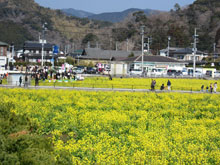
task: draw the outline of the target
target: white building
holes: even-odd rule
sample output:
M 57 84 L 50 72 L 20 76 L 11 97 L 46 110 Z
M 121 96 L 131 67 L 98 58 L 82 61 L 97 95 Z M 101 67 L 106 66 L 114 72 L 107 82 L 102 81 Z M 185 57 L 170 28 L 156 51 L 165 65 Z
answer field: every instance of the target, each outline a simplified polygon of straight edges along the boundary
M 143 69 L 145 73 L 150 73 L 155 69 L 159 69 L 163 72 L 166 73 L 168 69 L 174 69 L 178 71 L 182 71 L 186 66 L 187 62 L 179 61 L 171 58 L 159 56 L 152 55 L 152 56 L 145 55 L 143 59 Z M 120 61 L 111 61 L 111 72 L 109 72 L 113 75 L 125 75 L 129 74 L 129 71 L 134 70 L 142 70 L 142 56 L 135 56 L 137 57 L 132 57 L 124 59 Z
M 168 49 L 169 48 L 160 50 L 160 56 L 166 56 L 166 57 L 168 56 L 175 59 L 185 61 L 192 61 L 194 57 L 192 48 L 178 48 L 170 47 L 168 53 Z M 196 55 L 196 61 L 201 61 L 204 59 L 202 58 L 208 57 L 208 54 L 200 51 L 197 51 L 195 57 Z

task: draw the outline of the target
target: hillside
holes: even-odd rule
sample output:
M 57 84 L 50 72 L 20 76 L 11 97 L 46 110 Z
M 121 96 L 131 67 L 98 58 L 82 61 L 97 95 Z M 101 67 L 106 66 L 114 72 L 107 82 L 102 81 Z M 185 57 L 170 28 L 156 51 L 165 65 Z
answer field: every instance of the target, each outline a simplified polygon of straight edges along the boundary
M 141 50 L 141 43 L 140 28 L 143 24 L 145 27 L 145 38 L 152 37 L 152 42 L 150 46 L 154 54 L 167 47 L 167 37 L 171 36 L 170 46 L 175 47 L 192 47 L 193 36 L 194 28 L 198 28 L 199 40 L 197 49 L 208 52 L 213 52 L 213 44 L 217 42 L 218 52 L 220 47 L 220 0 L 197 0 L 192 4 L 182 9 L 178 4 L 169 12 L 165 12 L 146 16 L 145 11 L 137 11 L 133 9 L 125 11 L 124 14 L 130 13 L 124 20 L 119 23 L 114 23 L 91 20 L 87 18 L 79 18 L 65 15 L 59 10 L 53 10 L 39 6 L 34 0 L 0 0 L 0 41 L 10 43 L 14 41 L 16 48 L 21 48 L 25 40 L 38 40 L 42 30 L 42 24 L 47 22 L 47 26 L 46 39 L 50 42 L 59 45 L 63 50 L 65 45 L 69 45 L 76 49 L 85 47 L 89 41 L 91 47 L 95 47 L 97 45 L 104 49 L 116 49 L 116 42 L 119 50 L 126 50 L 128 45 L 129 50 Z
M 106 13 L 94 14 L 80 10 L 70 9 L 62 9 L 61 11 L 66 14 L 70 16 L 81 17 L 79 18 L 85 17 L 83 18 L 87 17 L 87 18 L 95 20 L 106 21 L 114 23 L 122 21 L 126 18 L 133 13 L 138 11 L 142 11 L 148 16 L 153 14 L 157 14 L 161 12 L 160 11 L 148 9 L 144 9 L 132 8 L 130 9 L 128 9 L 121 12 L 110 12 Z
M 122 29 L 128 27 L 132 28 L 134 33 L 129 37 L 129 33 L 122 38 L 126 39 L 127 37 L 131 38 L 132 41 L 136 40 L 137 42 L 133 46 L 140 49 L 141 40 L 140 42 L 140 28 L 143 24 L 145 27 L 145 37 L 151 36 L 152 38 L 151 48 L 155 54 L 159 52 L 159 50 L 163 49 L 167 47 L 167 37 L 171 35 L 171 47 L 192 47 L 194 28 L 197 28 L 199 36 L 198 49 L 208 52 L 213 52 L 213 44 L 217 43 L 219 49 L 220 47 L 220 42 L 219 44 L 220 34 L 220 0 L 196 0 L 194 3 L 186 7 L 182 8 L 177 4 L 170 12 L 165 13 L 161 13 L 157 15 L 147 16 L 142 12 L 137 12 L 124 21 L 117 25 L 118 29 Z M 118 33 L 117 37 L 122 35 L 124 33 Z
M 62 9 L 61 11 L 69 16 L 73 16 L 81 18 L 86 18 L 95 14 L 81 10 L 78 10 L 70 8 L 67 9 Z
M 38 40 L 40 34 L 42 30 L 42 24 L 46 22 L 47 26 L 46 39 L 50 42 L 57 44 L 63 47 L 67 44 L 72 44 L 73 42 L 81 44 L 81 42 L 85 36 L 89 32 L 94 33 L 98 32 L 102 28 L 111 25 L 111 24 L 103 22 L 97 21 L 91 21 L 87 19 L 82 19 L 74 17 L 70 17 L 62 14 L 60 10 L 53 10 L 39 6 L 34 0 L 0 0 L 0 28 L 1 26 L 0 33 L 0 40 L 5 42 L 10 43 L 14 42 L 17 48 L 22 48 L 24 41 L 29 40 Z

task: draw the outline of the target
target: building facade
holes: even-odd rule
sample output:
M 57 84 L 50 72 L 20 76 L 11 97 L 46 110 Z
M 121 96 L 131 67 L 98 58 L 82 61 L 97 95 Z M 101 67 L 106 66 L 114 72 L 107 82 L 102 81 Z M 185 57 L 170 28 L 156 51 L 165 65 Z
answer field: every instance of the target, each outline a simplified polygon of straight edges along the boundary
M 7 43 L 1 42 L 0 43 L 0 65 L 1 69 L 5 68 L 5 66 L 7 63 L 7 50 L 9 45 Z
M 168 48 L 166 49 L 160 50 L 160 56 L 169 57 L 179 60 L 184 61 L 193 61 L 194 59 L 193 51 L 192 48 L 178 48 L 170 47 L 168 52 Z M 208 54 L 201 51 L 196 51 L 196 56 L 195 54 L 196 61 L 201 61 L 205 58 L 208 57 Z

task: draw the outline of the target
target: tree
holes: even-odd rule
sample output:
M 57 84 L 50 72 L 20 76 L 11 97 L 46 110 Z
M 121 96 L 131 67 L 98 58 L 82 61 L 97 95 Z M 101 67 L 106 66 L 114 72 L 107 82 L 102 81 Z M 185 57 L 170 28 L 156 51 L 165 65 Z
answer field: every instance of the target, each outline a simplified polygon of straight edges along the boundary
M 83 38 L 82 43 L 84 45 L 88 43 L 90 41 L 91 42 L 98 41 L 98 37 L 95 35 L 91 33 L 88 34 Z
M 69 56 L 68 56 L 66 60 L 66 62 L 69 64 L 73 64 L 71 65 L 75 64 L 75 61 L 73 57 Z
M 177 2 L 174 6 L 174 10 L 176 11 L 180 11 L 181 8 L 179 4 Z
M 143 11 L 139 11 L 132 14 L 134 15 L 132 16 L 136 17 L 135 21 L 138 22 L 144 23 L 147 22 L 147 18 L 144 12 Z

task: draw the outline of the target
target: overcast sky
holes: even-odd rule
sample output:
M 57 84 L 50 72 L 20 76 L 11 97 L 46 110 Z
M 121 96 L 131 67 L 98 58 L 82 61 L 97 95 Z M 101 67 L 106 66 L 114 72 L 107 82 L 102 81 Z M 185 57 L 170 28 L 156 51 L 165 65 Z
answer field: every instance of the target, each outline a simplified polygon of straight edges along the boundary
M 98 14 L 99 13 L 105 12 L 109 12 L 122 11 L 129 8 L 152 9 L 167 11 L 168 11 L 173 8 L 176 3 L 177 3 L 181 6 L 185 6 L 189 4 L 191 4 L 196 0 L 34 0 L 42 6 L 49 7 L 54 9 L 73 8 L 78 10 L 82 10 Z

